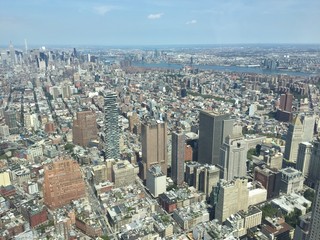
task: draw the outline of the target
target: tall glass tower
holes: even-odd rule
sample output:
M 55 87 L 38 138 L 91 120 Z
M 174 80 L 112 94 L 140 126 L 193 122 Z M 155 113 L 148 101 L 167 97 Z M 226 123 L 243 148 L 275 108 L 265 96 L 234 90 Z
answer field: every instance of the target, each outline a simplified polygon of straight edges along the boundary
M 106 159 L 118 159 L 120 158 L 119 141 L 119 130 L 118 115 L 118 111 L 116 103 L 117 101 L 117 97 L 116 93 L 112 92 L 108 92 L 104 93 L 104 143 L 105 153 Z

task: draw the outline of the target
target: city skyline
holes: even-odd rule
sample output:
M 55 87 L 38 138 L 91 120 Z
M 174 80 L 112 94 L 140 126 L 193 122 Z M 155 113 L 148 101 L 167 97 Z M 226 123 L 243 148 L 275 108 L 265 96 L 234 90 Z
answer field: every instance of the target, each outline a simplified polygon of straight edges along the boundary
M 106 1 L 98 0 L 92 1 L 76 0 L 64 1 L 33 0 L 25 1 L 13 0 L 15 1 L 1 1 L 0 16 L 0 30 L 3 36 L 0 41 L 0 45 L 6 45 L 11 41 L 16 45 L 23 45 L 26 38 L 29 44 L 54 45 L 64 44 L 85 45 L 99 45 L 103 46 L 118 45 L 122 46 L 139 45 L 198 44 L 237 44 L 260 43 L 282 43 L 315 44 L 320 43 L 320 31 L 314 23 L 320 20 L 317 10 L 320 6 L 320 2 L 313 0 L 305 2 L 301 0 L 269 1 L 264 0 L 258 1 L 231 0 L 225 1 L 204 1 L 198 2 L 186 0 L 172 1 L 167 0 L 135 1 Z

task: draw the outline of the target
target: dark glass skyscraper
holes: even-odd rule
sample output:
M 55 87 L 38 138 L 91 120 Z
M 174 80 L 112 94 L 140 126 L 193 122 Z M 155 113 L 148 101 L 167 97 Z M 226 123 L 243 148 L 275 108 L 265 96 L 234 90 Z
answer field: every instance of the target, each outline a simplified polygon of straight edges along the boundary
M 106 159 L 111 159 L 109 158 L 118 159 L 120 158 L 119 141 L 119 130 L 118 115 L 118 111 L 116 101 L 117 103 L 117 97 L 116 93 L 112 92 L 108 92 L 104 93 L 104 139 L 105 153 Z
M 173 180 L 175 184 L 179 185 L 183 183 L 184 181 L 184 170 L 185 150 L 185 135 L 181 130 L 176 131 L 178 132 L 173 132 L 172 135 L 172 157 L 171 172 L 172 180 Z
M 17 115 L 15 110 L 8 110 L 4 112 L 4 116 L 6 125 L 8 125 L 10 134 L 17 134 L 19 132 L 18 129 L 17 119 Z
M 226 137 L 232 133 L 233 125 L 234 120 L 229 118 L 229 115 L 216 113 L 214 112 L 200 111 L 199 120 L 199 139 L 198 158 L 198 162 L 203 164 L 207 164 L 218 165 L 220 161 L 220 149 Z

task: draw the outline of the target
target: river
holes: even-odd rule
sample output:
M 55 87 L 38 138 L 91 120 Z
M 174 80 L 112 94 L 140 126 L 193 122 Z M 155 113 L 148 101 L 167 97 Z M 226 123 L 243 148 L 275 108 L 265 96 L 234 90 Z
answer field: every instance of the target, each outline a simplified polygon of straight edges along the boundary
M 203 70 L 210 70 L 226 72 L 247 73 L 251 73 L 269 75 L 276 75 L 283 74 L 292 76 L 303 77 L 308 77 L 316 74 L 303 72 L 298 72 L 286 70 L 268 70 L 257 67 L 250 67 L 230 66 L 208 65 L 194 65 L 194 68 L 197 68 Z M 181 64 L 158 63 L 148 63 L 138 62 L 134 62 L 133 61 L 132 66 L 146 68 L 154 68 L 169 69 L 173 69 L 177 70 L 182 68 L 185 66 Z

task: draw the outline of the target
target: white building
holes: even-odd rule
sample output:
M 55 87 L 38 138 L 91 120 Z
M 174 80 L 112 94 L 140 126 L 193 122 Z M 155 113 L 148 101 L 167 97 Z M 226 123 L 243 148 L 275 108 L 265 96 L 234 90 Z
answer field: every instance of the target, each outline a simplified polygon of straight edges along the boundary
M 150 192 L 154 197 L 158 197 L 158 195 L 165 192 L 166 190 L 166 177 L 164 173 L 162 173 L 161 168 L 159 165 L 153 165 L 147 172 L 147 174 L 146 185 Z
M 9 131 L 9 127 L 7 125 L 3 125 L 1 126 L 0 127 L 0 137 L 5 138 L 9 136 L 10 135 Z

